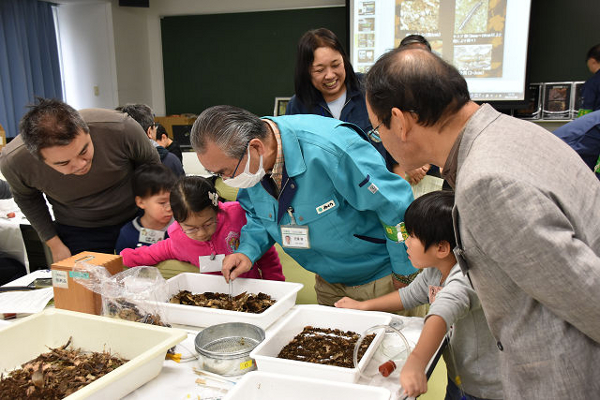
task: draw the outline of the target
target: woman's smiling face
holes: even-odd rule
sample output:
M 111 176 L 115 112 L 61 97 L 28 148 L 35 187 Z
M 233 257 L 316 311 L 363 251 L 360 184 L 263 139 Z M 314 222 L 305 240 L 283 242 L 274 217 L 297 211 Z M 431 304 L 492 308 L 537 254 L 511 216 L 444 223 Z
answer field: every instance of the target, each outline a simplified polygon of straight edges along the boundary
M 345 82 L 346 75 L 344 63 L 342 56 L 338 51 L 328 47 L 319 47 L 314 52 L 314 59 L 310 70 L 311 82 L 315 88 L 321 92 L 326 102 L 330 102 L 336 99 L 346 91 Z

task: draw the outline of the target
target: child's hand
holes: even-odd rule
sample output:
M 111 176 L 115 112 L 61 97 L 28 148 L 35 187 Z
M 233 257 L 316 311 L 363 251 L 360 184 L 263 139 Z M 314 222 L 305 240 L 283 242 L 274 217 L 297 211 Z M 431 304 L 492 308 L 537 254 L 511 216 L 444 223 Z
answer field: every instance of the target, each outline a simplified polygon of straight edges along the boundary
M 240 275 L 248 271 L 252 268 L 252 263 L 248 257 L 242 253 L 233 253 L 225 257 L 222 264 L 222 273 L 228 283 L 230 279 L 234 280 Z
M 344 297 L 336 302 L 337 303 L 334 303 L 335 307 L 342 308 L 358 309 L 359 310 L 363 309 L 362 304 L 363 306 L 362 302 L 354 300 L 348 297 Z
M 404 391 L 403 393 L 411 397 L 415 397 L 427 392 L 427 379 L 425 373 L 426 364 L 423 363 L 419 358 L 414 356 L 411 353 L 405 364 L 401 371 L 400 378 L 400 383 Z

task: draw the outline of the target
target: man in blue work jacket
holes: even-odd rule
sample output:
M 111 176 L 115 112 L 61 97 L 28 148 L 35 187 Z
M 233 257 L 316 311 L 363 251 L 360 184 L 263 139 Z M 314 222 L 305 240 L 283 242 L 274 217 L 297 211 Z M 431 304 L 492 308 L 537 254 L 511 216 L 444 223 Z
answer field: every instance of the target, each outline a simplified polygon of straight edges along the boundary
M 405 210 L 413 199 L 410 184 L 387 170 L 382 156 L 357 133 L 360 128 L 338 120 L 314 115 L 298 115 L 260 118 L 245 110 L 231 106 L 215 106 L 204 111 L 195 122 L 191 134 L 191 143 L 202 165 L 213 174 L 223 177 L 226 184 L 240 188 L 238 200 L 247 213 L 247 225 L 242 228 L 239 248 L 223 261 L 222 271 L 226 280 L 233 279 L 250 269 L 253 263 L 276 242 L 303 267 L 317 274 L 315 288 L 319 304 L 332 305 L 345 295 L 362 301 L 388 293 L 408 282 L 416 271 L 408 259 L 400 232 Z

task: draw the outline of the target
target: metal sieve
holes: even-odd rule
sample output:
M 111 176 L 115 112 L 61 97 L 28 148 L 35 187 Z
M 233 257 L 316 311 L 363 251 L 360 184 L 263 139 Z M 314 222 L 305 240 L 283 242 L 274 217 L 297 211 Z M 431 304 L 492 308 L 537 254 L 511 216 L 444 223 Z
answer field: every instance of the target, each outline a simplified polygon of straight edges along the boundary
M 199 364 L 200 368 L 223 375 L 230 376 L 243 374 L 257 368 L 253 359 L 249 357 L 249 353 L 265 338 L 265 333 L 263 329 L 257 326 L 251 324 L 239 322 L 231 322 L 211 326 L 198 333 L 195 339 L 195 346 L 196 350 L 199 354 Z

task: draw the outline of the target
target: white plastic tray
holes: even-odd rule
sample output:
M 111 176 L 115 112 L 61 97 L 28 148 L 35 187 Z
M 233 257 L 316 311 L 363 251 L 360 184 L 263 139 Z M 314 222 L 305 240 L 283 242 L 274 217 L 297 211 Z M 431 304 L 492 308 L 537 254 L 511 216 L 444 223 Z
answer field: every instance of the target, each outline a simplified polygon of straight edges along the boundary
M 224 398 L 224 400 L 304 400 L 308 399 L 315 400 L 390 400 L 391 392 L 386 388 L 346 383 L 332 382 L 319 379 L 293 377 L 258 371 L 253 371 L 244 376 Z
M 259 371 L 278 373 L 293 376 L 298 376 L 342 382 L 355 382 L 361 377 L 358 368 L 349 368 L 311 363 L 277 358 L 278 352 L 307 326 L 336 329 L 355 332 L 361 334 L 369 328 L 376 325 L 385 325 L 391 323 L 392 315 L 379 312 L 369 312 L 321 306 L 305 306 L 294 310 L 283 320 L 279 323 L 279 327 L 268 334 L 266 339 L 255 348 L 249 355 L 255 359 Z M 378 340 L 377 338 L 368 349 L 358 365 L 362 368 L 368 363 Z
M 250 323 L 265 329 L 295 305 L 297 293 L 304 286 L 299 283 L 243 278 L 236 278 L 234 282 L 232 295 L 236 295 L 245 291 L 256 294 L 260 292 L 266 293 L 277 301 L 262 313 L 256 314 L 204 307 L 167 303 L 166 308 L 166 318 L 168 323 L 204 327 L 227 322 L 243 322 Z M 209 291 L 213 292 L 228 293 L 229 287 L 222 275 L 208 275 L 196 273 L 183 273 L 167 280 L 169 298 L 183 290 L 188 290 L 195 294 Z
M 64 345 L 72 336 L 72 346 L 87 351 L 101 352 L 105 350 L 130 360 L 120 367 L 65 398 L 69 400 L 84 399 L 118 399 L 133 391 L 158 375 L 161 371 L 167 350 L 187 337 L 187 333 L 181 330 L 161 327 L 58 309 L 48 309 L 42 312 L 28 317 L 0 329 L 0 372 L 6 372 L 19 368 L 24 363 L 48 351 L 48 347 L 58 347 Z

